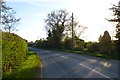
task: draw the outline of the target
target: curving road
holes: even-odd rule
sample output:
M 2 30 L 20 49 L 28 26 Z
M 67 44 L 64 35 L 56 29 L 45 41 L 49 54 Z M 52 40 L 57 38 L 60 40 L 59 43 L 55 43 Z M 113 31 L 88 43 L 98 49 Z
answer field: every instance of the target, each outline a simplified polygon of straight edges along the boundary
M 29 49 L 34 51 L 37 52 L 37 53 L 41 58 L 43 62 L 42 67 L 42 78 L 107 78 L 112 80 L 114 78 L 119 78 L 120 75 L 118 73 L 118 64 L 120 64 L 120 62 L 116 61 L 113 60 L 109 61 L 102 59 L 89 56 L 77 54 L 70 53 L 66 52 L 54 51 L 42 49 L 40 49 L 29 47 Z

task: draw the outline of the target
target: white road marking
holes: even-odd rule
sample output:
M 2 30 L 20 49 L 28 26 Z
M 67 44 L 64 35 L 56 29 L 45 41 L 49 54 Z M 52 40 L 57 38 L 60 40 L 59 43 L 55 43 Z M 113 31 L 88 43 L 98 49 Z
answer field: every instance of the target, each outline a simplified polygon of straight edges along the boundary
M 112 80 L 114 80 L 109 77 L 93 69 L 85 65 L 81 64 L 80 65 L 85 67 L 101 75 Z

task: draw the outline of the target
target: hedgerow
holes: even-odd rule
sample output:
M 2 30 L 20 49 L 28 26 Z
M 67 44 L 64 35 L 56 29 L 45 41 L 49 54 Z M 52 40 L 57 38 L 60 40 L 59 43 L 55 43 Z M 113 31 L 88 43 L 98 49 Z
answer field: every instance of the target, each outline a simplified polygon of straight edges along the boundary
M 2 67 L 3 73 L 6 72 L 10 72 L 16 69 L 16 68 L 26 57 L 28 50 L 27 44 L 26 41 L 17 35 L 12 33 L 2 32 Z

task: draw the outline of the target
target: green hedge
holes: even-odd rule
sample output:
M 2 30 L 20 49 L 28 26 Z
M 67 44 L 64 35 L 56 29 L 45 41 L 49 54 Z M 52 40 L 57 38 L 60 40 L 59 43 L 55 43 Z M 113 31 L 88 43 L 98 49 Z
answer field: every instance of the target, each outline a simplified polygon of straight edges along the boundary
M 9 71 L 10 72 L 14 70 L 15 70 L 15 69 L 17 66 L 18 65 L 24 60 L 27 54 L 28 50 L 27 44 L 25 40 L 18 36 L 18 35 L 11 33 L 2 32 L 2 65 L 3 73 Z
M 37 78 L 41 75 L 40 70 L 41 72 L 40 68 L 41 60 L 39 56 L 34 52 L 32 51 L 28 51 L 28 54 L 26 59 L 22 62 L 21 63 L 19 66 L 17 66 L 16 70 L 12 72 L 5 72 L 7 73 L 3 74 L 2 78 L 4 79 L 2 80 L 6 79 L 5 80 L 8 78 L 9 80 L 11 78 L 16 80 L 18 78 L 21 80 L 24 78 Z

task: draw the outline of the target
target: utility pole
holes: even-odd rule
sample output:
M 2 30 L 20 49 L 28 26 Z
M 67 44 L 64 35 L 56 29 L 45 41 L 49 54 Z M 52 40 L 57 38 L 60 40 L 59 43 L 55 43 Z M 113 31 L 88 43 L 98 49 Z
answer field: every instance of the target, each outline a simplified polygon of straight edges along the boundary
M 72 50 L 74 50 L 74 35 L 73 24 L 74 23 L 73 20 L 74 20 L 73 15 L 73 11 L 72 13 Z

